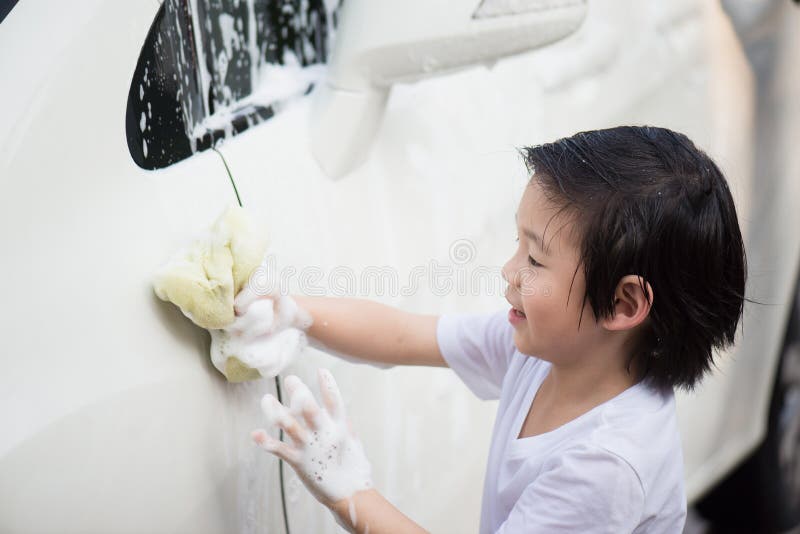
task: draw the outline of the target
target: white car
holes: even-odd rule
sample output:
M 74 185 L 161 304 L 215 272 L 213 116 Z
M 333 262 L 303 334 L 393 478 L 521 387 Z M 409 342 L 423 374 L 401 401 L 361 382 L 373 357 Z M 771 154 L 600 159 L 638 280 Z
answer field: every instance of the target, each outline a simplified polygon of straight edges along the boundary
M 579 131 L 622 124 L 654 124 L 684 132 L 718 161 L 733 190 L 749 257 L 748 297 L 740 340 L 696 392 L 678 394 L 688 499 L 711 517 L 757 521 L 775 531 L 800 521 L 800 302 L 797 289 L 800 260 L 800 105 L 800 9 L 788 1 L 624 0 L 345 1 L 341 6 L 318 0 L 143 0 L 138 2 L 23 0 L 0 8 L 0 138 L 3 365 L 0 394 L 0 532 L 284 532 L 338 532 L 334 518 L 305 491 L 294 474 L 251 443 L 250 430 L 263 425 L 258 399 L 276 388 L 273 379 L 228 384 L 209 362 L 209 335 L 152 294 L 152 275 L 172 253 L 239 199 L 270 238 L 276 273 L 289 290 L 367 297 L 414 311 L 490 310 L 505 306 L 498 270 L 514 247 L 514 211 L 528 176 L 514 148 L 544 142 Z M 398 368 L 383 370 L 309 350 L 286 371 L 307 380 L 323 365 L 335 374 L 372 466 L 375 484 L 388 499 L 432 532 L 477 532 L 483 474 L 496 404 L 477 401 L 448 369 Z

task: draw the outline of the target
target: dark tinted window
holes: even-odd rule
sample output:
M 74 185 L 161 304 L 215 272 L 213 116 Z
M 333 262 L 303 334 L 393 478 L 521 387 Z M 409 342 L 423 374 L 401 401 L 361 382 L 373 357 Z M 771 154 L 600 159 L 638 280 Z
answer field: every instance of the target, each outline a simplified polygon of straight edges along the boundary
M 271 117 L 286 100 L 308 92 L 319 75 L 329 52 L 338 5 L 320 0 L 165 0 L 159 9 L 140 54 L 129 92 L 126 116 L 126 133 L 131 156 L 139 166 L 148 169 L 162 168 L 212 146 L 217 141 L 240 132 Z
M 16 4 L 18 0 L 0 0 L 0 22 L 2 22 L 11 10 Z

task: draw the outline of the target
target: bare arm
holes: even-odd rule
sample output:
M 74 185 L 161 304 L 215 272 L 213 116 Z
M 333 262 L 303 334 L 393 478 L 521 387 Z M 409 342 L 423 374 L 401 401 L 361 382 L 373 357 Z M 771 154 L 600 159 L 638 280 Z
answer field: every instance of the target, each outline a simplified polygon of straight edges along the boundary
M 447 367 L 446 363 L 440 352 L 436 337 L 437 316 L 409 313 L 378 303 L 362 299 L 323 297 L 293 296 L 297 304 L 311 314 L 313 322 L 307 333 L 330 349 L 365 360 L 394 365 L 419 365 Z
M 335 503 L 331 507 L 332 512 L 338 517 L 340 524 L 345 525 L 350 532 L 378 534 L 416 534 L 428 532 L 396 508 L 377 491 L 373 489 L 359 492 L 347 499 L 343 499 Z

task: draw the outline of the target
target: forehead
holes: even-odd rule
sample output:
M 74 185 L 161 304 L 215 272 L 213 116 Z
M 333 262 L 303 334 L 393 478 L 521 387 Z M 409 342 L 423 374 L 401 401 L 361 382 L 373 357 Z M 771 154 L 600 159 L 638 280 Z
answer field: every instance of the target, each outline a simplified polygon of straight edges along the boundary
M 540 236 L 541 240 L 537 244 L 541 249 L 542 241 L 549 254 L 575 256 L 578 251 L 578 233 L 573 212 L 550 200 L 545 192 L 537 182 L 532 182 L 526 187 L 517 210 L 516 219 L 519 229 L 523 231 L 527 230 Z

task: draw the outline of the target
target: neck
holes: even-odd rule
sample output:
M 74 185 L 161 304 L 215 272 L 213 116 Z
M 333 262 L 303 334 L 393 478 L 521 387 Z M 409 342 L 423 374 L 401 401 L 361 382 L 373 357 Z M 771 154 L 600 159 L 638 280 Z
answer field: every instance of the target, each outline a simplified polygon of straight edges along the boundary
M 598 403 L 609 400 L 638 382 L 636 368 L 632 362 L 628 371 L 628 353 L 620 343 L 611 340 L 605 344 L 595 344 L 591 350 L 584 351 L 583 357 L 552 361 L 548 378 L 550 394 L 560 401 Z

